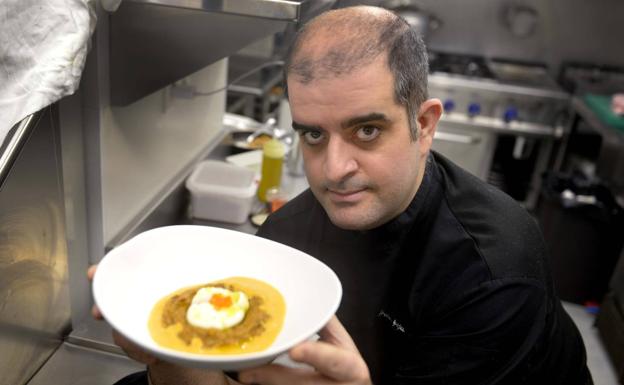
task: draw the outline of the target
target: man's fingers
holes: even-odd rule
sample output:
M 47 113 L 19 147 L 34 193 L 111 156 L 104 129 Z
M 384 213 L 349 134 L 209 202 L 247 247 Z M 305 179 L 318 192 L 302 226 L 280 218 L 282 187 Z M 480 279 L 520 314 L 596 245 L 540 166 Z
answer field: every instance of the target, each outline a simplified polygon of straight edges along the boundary
M 97 306 L 95 305 L 93 305 L 91 309 L 91 313 L 94 318 L 100 320 L 104 319 L 103 318 L 103 316 L 101 312 Z
M 273 364 L 239 372 L 238 379 L 241 383 L 246 384 L 279 385 L 321 385 L 329 383 L 320 379 L 317 373 L 309 369 L 293 368 L 277 364 Z
M 326 342 L 313 342 L 307 341 L 290 350 L 290 357 L 295 361 L 302 362 L 311 365 L 324 375 L 334 380 L 341 381 L 360 381 L 369 378 L 368 368 L 357 351 L 346 350 Z
M 343 326 L 339 321 L 334 315 L 322 330 L 318 332 L 321 340 L 340 347 L 356 352 L 358 352 L 357 348 L 351 337 Z
M 93 265 L 89 267 L 87 271 L 87 276 L 89 280 L 93 280 L 93 278 L 97 269 L 97 265 Z
M 100 320 L 104 319 L 103 318 L 102 314 L 99 309 L 95 304 L 91 309 L 91 313 L 94 318 Z M 92 281 L 96 272 L 97 268 L 97 265 L 93 265 L 88 268 L 87 272 L 87 276 L 90 281 Z
M 320 342 L 305 342 L 290 350 L 290 356 L 293 360 L 311 365 L 324 375 L 332 379 L 339 381 L 360 381 L 365 382 L 369 377 L 368 369 L 351 337 L 339 321 L 336 316 L 333 316 L 324 328 L 319 332 L 320 338 Z
M 100 320 L 104 319 L 103 318 L 102 314 L 99 309 L 96 305 L 93 305 L 91 309 L 91 313 L 94 318 Z M 93 265 L 88 268 L 87 272 L 87 276 L 90 281 L 92 281 L 94 277 L 95 273 L 97 269 L 97 265 Z

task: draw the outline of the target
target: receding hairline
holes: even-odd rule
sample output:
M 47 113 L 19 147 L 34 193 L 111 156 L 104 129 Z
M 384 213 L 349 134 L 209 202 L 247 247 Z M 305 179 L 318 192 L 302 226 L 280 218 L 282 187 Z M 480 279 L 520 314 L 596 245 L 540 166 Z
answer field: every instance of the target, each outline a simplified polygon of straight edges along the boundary
M 307 22 L 306 27 L 325 26 L 329 24 L 335 25 L 336 21 L 340 21 L 347 22 L 354 19 L 361 19 L 365 17 L 381 20 L 381 19 L 390 20 L 398 18 L 394 13 L 386 9 L 380 7 L 361 5 L 331 10 L 323 13 L 314 18 L 308 23 Z
M 387 37 L 388 29 L 392 29 L 395 34 L 397 30 L 401 31 L 410 28 L 403 20 L 392 12 L 382 8 L 370 6 L 355 6 L 328 11 L 309 21 L 300 32 L 290 54 L 285 70 L 287 76 L 296 75 L 302 81 L 306 83 L 318 76 L 328 75 L 340 76 L 343 72 L 348 73 L 356 65 L 368 64 L 376 59 L 380 54 L 387 56 L 389 52 L 382 40 Z

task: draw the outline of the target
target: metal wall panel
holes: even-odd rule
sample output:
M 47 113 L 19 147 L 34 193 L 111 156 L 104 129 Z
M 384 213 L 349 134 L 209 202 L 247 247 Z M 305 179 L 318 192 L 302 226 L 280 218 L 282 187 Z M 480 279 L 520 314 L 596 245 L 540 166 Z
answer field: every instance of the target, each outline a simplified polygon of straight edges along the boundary
M 69 299 L 67 284 L 67 258 L 65 235 L 64 213 L 57 131 L 49 110 L 43 116 L 22 151 L 0 193 L 0 385 L 12 385 L 25 383 L 60 344 L 62 337 L 68 330 L 70 314 Z
M 115 242 L 115 238 L 122 237 L 147 216 L 174 187 L 188 175 L 193 167 L 205 154 L 206 149 L 223 130 L 222 120 L 225 109 L 225 92 L 219 92 L 209 95 L 200 95 L 225 87 L 227 74 L 227 59 L 223 59 L 185 78 L 177 84 L 197 92 L 186 96 L 176 95 L 170 85 L 127 106 L 121 107 L 103 107 L 101 118 L 102 203 L 105 246 Z

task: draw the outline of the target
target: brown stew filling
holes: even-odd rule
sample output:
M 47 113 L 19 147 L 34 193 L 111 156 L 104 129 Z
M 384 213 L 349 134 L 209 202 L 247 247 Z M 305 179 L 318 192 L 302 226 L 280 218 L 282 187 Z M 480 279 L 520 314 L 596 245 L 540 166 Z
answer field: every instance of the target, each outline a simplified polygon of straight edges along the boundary
M 240 345 L 251 338 L 259 335 L 263 333 L 265 329 L 264 325 L 271 316 L 260 308 L 264 300 L 257 296 L 249 296 L 249 307 L 243 320 L 238 324 L 223 330 L 208 328 L 201 328 L 191 325 L 186 318 L 186 314 L 194 296 L 200 288 L 210 286 L 224 288 L 233 291 L 238 291 L 233 285 L 217 284 L 211 285 L 203 285 L 192 288 L 171 297 L 164 306 L 162 317 L 162 324 L 165 328 L 179 323 L 183 327 L 177 336 L 189 346 L 195 336 L 200 339 L 204 347 L 209 348 L 226 345 Z

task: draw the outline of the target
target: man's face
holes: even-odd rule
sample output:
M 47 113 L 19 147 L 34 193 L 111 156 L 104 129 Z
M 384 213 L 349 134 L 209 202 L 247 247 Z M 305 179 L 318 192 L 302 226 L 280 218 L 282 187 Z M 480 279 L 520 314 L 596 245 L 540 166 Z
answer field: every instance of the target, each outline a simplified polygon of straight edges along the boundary
M 387 222 L 405 210 L 417 191 L 429 146 L 421 146 L 421 139 L 415 142 L 411 140 L 407 113 L 405 107 L 395 103 L 393 87 L 393 76 L 387 67 L 383 54 L 375 62 L 351 73 L 333 77 L 317 79 L 305 84 L 298 81 L 296 75 L 288 78 L 289 98 L 293 120 L 293 126 L 301 136 L 301 145 L 306 175 L 312 191 L 336 226 L 346 229 L 363 230 L 376 227 Z

